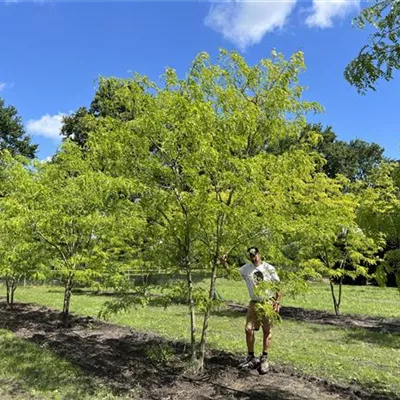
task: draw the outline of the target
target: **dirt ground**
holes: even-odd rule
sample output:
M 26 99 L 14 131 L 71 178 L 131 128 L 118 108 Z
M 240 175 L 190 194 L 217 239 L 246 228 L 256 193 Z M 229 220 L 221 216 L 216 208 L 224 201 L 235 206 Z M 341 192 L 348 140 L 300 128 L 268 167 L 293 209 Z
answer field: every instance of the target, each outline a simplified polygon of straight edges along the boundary
M 305 375 L 293 369 L 273 366 L 267 375 L 261 376 L 255 371 L 241 371 L 236 367 L 241 360 L 232 354 L 212 351 L 207 357 L 207 368 L 201 376 L 191 376 L 184 368 L 187 355 L 184 343 L 168 342 L 159 336 L 101 322 L 88 317 L 71 316 L 71 328 L 61 328 L 60 312 L 43 307 L 25 304 L 16 304 L 14 310 L 10 311 L 4 302 L 0 302 L 0 328 L 11 330 L 19 337 L 46 347 L 79 367 L 85 372 L 102 380 L 117 394 L 140 393 L 140 399 L 187 400 L 226 399 L 329 400 L 349 399 L 376 400 L 385 398 L 364 391 L 359 387 L 334 385 L 322 379 Z M 173 361 L 156 362 L 150 350 L 166 344 L 174 349 Z M 400 321 L 391 322 L 391 328 L 400 331 Z M 369 321 L 372 329 L 379 329 L 378 318 L 374 325 Z

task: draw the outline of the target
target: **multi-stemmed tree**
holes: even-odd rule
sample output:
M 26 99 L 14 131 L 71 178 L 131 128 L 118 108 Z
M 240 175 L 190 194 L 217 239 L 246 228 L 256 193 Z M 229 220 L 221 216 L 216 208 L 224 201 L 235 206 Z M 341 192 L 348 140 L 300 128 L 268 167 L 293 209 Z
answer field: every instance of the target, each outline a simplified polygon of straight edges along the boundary
M 328 178 L 320 169 L 324 159 L 313 149 L 319 138 L 318 133 L 302 134 L 306 125 L 305 113 L 321 110 L 318 104 L 301 100 L 304 88 L 298 84 L 298 74 L 304 67 L 302 53 L 297 53 L 287 60 L 274 52 L 272 59 L 264 59 L 251 68 L 239 54 L 221 51 L 219 60 L 213 64 L 207 54 L 201 53 L 194 61 L 186 78 L 180 80 L 173 69 L 166 69 L 164 86 L 158 87 L 144 77 L 137 76 L 113 91 L 120 108 L 136 117 L 124 119 L 119 115 L 98 115 L 87 133 L 86 154 L 96 168 L 109 176 L 121 177 L 131 182 L 135 189 L 130 197 L 140 210 L 140 215 L 146 220 L 149 246 L 140 257 L 153 259 L 154 268 L 177 269 L 185 273 L 187 299 L 189 306 L 192 360 L 196 360 L 197 334 L 195 306 L 200 306 L 203 313 L 199 350 L 198 367 L 203 367 L 208 328 L 215 295 L 215 285 L 220 256 L 234 252 L 240 252 L 250 243 L 260 243 L 267 246 L 270 258 L 281 265 L 286 278 L 295 280 L 315 273 L 314 263 L 305 261 L 316 258 L 314 253 L 302 251 L 296 255 L 298 264 L 285 254 L 282 246 L 295 244 L 301 249 L 310 246 L 307 230 L 319 227 L 319 234 L 334 242 L 351 210 L 345 205 L 352 201 L 343 191 L 340 181 Z M 207 294 L 197 290 L 193 280 L 193 270 L 196 266 L 209 274 L 210 282 Z M 324 225 L 317 219 L 328 210 L 332 219 Z
M 96 282 L 99 284 L 111 274 L 118 274 L 118 268 L 114 268 L 112 243 L 113 236 L 116 235 L 114 213 L 115 208 L 119 201 L 119 193 L 123 189 L 123 185 L 93 168 L 85 159 L 84 154 L 78 146 L 72 143 L 65 143 L 52 163 L 44 163 L 38 167 L 36 181 L 38 193 L 30 209 L 30 217 L 35 239 L 40 241 L 50 255 L 53 274 L 57 274 L 64 284 L 63 318 L 66 325 L 68 321 L 72 289 L 76 283 L 91 285 Z
M 0 164 L 0 276 L 5 279 L 7 295 L 7 302 L 12 308 L 14 301 L 14 294 L 21 279 L 38 278 L 44 277 L 46 266 L 46 256 L 39 242 L 34 240 L 29 210 L 29 205 L 35 198 L 37 191 L 34 176 L 34 171 L 28 160 L 22 157 L 15 159 L 7 152 L 2 152 Z

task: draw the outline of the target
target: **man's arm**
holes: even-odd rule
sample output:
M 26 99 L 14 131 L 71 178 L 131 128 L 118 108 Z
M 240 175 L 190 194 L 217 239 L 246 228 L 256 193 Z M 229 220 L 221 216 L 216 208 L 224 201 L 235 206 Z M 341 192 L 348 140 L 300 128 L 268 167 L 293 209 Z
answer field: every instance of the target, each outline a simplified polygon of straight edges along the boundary
M 268 274 L 269 272 L 271 282 L 279 282 L 280 280 L 280 279 L 276 271 L 275 267 L 274 267 L 271 265 L 269 265 L 268 268 Z
M 278 290 L 275 294 L 274 300 L 273 303 L 273 307 L 274 311 L 278 313 L 280 309 L 280 306 L 281 294 Z
M 275 295 L 273 299 L 274 299 L 273 303 L 273 307 L 274 311 L 278 313 L 280 309 L 281 292 L 280 291 L 276 291 Z M 271 281 L 274 282 L 279 282 L 280 280 L 275 268 L 271 264 L 270 266 L 270 273 Z

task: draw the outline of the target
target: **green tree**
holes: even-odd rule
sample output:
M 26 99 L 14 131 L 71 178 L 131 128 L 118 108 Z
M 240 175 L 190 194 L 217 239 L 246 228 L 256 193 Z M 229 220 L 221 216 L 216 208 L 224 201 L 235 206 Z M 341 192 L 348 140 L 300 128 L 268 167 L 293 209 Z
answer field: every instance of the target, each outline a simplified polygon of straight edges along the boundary
M 394 276 L 397 286 L 400 291 L 400 248 L 396 248 L 386 252 L 384 258 L 384 264 L 383 264 L 387 274 L 392 274 L 392 276 Z M 382 275 L 385 276 L 386 274 Z
M 386 272 L 393 275 L 398 283 L 400 278 L 400 271 L 398 268 L 398 262 L 396 261 L 400 247 L 400 188 L 398 178 L 398 163 L 391 162 L 381 163 L 380 167 L 375 169 L 367 181 L 360 184 L 359 192 L 360 202 L 360 206 L 357 212 L 357 217 L 360 227 L 371 236 L 385 241 L 384 251 L 381 257 L 385 260 L 378 265 L 376 276 L 378 283 L 384 284 L 387 278 Z
M 374 0 L 373 4 L 363 10 L 355 20 L 356 25 L 362 29 L 366 26 L 370 26 L 376 30 L 369 38 L 368 42 L 361 49 L 359 53 L 347 66 L 344 73 L 346 79 L 351 85 L 355 86 L 359 93 L 365 94 L 369 89 L 376 90 L 377 81 L 383 78 L 388 81 L 393 78 L 394 71 L 400 69 L 400 2 L 397 0 Z
M 327 160 L 323 167 L 323 171 L 330 177 L 334 178 L 339 174 L 343 175 L 351 181 L 365 180 L 372 170 L 385 160 L 383 155 L 384 149 L 375 143 L 368 143 L 360 139 L 355 139 L 348 142 L 338 140 L 331 126 L 323 128 L 322 124 L 308 124 L 303 134 L 306 138 L 310 131 L 319 134 L 321 139 L 314 148 Z
M 31 278 L 36 279 L 44 276 L 45 264 L 45 256 L 39 242 L 35 241 L 32 234 L 32 227 L 30 221 L 28 204 L 34 196 L 36 186 L 33 178 L 34 174 L 26 159 L 17 160 L 12 158 L 10 154 L 3 152 L 1 167 L 1 190 L 4 194 L 0 198 L 0 276 L 6 280 L 7 302 L 12 309 L 14 302 L 14 294 L 21 279 Z
M 63 117 L 63 124 L 61 130 L 61 134 L 65 139 L 69 139 L 77 143 L 80 147 L 84 147 L 87 140 L 88 131 L 89 131 L 88 123 L 86 120 L 90 115 L 88 111 L 85 107 L 80 107 L 74 114 L 68 115 Z
M 64 117 L 61 132 L 65 139 L 69 139 L 77 143 L 80 147 L 84 147 L 88 139 L 88 135 L 96 119 L 108 117 L 124 121 L 131 121 L 146 107 L 146 103 L 142 103 L 138 100 L 147 98 L 140 95 L 145 88 L 137 83 L 135 79 L 104 78 L 100 77 L 98 82 L 98 86 L 93 100 L 89 108 L 81 107 L 73 114 Z
M 34 158 L 38 147 L 36 144 L 31 144 L 31 138 L 26 133 L 26 132 L 16 108 L 12 106 L 6 106 L 4 101 L 0 96 L 0 150 L 7 150 L 14 155 L 21 155 L 30 158 Z
M 196 306 L 203 312 L 203 321 L 200 333 L 198 368 L 203 367 L 209 320 L 214 304 L 216 278 L 220 268 L 219 259 L 223 254 L 240 253 L 249 243 L 267 246 L 270 259 L 282 268 L 282 274 L 288 279 L 298 280 L 316 272 L 304 262 L 299 266 L 288 258 L 281 249 L 284 244 L 292 244 L 298 232 L 305 232 L 297 237 L 303 261 L 315 255 L 305 254 L 304 247 L 309 247 L 309 237 L 305 234 L 310 228 L 310 219 L 318 227 L 319 221 L 315 214 L 323 215 L 325 202 L 331 207 L 334 221 L 345 222 L 348 197 L 343 195 L 340 183 L 317 170 L 324 160 L 314 149 L 319 135 L 310 131 L 306 139 L 301 135 L 306 125 L 305 113 L 321 110 L 316 103 L 302 101 L 303 87 L 298 84 L 298 75 L 304 67 L 302 53 L 296 53 L 288 60 L 275 53 L 271 59 L 264 59 L 251 68 L 239 54 L 222 51 L 218 62 L 212 63 L 208 55 L 202 52 L 194 61 L 186 79 L 179 79 L 173 69 L 166 69 L 164 86 L 158 87 L 143 77 L 135 76 L 136 89 L 129 91 L 124 100 L 129 104 L 147 104 L 138 108 L 134 119 L 124 120 L 109 116 L 99 117 L 88 135 L 87 150 L 94 167 L 111 176 L 120 176 L 135 182 L 138 190 L 136 200 L 143 216 L 151 227 L 150 233 L 154 268 L 178 269 L 186 275 L 184 291 L 188 302 L 191 328 L 192 360 L 196 358 L 197 343 Z M 193 281 L 192 271 L 196 267 L 208 273 L 210 283 L 207 291 L 197 288 Z M 337 223 L 319 225 L 320 231 L 329 230 L 326 238 L 336 241 L 337 226 L 343 227 Z M 282 147 L 287 142 L 295 142 L 296 146 Z
M 343 278 L 348 277 L 354 279 L 360 276 L 369 277 L 368 266 L 376 264 L 377 260 L 376 253 L 382 243 L 379 237 L 370 236 L 360 229 L 356 217 L 356 212 L 359 206 L 359 199 L 356 194 L 349 190 L 350 182 L 342 176 L 335 179 L 327 179 L 325 174 L 319 173 L 307 186 L 297 192 L 291 209 L 292 221 L 289 220 L 282 235 L 281 249 L 286 270 L 283 276 L 301 290 L 305 290 L 304 278 L 310 278 L 316 280 L 326 277 L 329 281 L 335 312 L 339 315 L 342 298 L 342 292 Z
M 340 308 L 342 301 L 342 295 L 343 281 L 346 276 L 355 279 L 360 276 L 364 276 L 366 278 L 370 278 L 369 269 L 370 265 L 376 265 L 378 259 L 376 255 L 379 249 L 379 244 L 371 238 L 367 237 L 362 230 L 353 224 L 352 228 L 342 227 L 342 231 L 337 236 L 337 240 L 333 242 L 329 241 L 320 243 L 315 247 L 316 253 L 323 265 L 322 269 L 320 270 L 323 275 L 328 276 L 330 285 L 333 304 L 336 316 L 340 314 Z M 337 293 L 335 288 L 337 283 Z
M 361 201 L 360 207 L 357 214 L 360 226 L 373 237 L 382 237 L 382 235 L 389 241 L 392 247 L 400 247 L 400 232 L 398 223 L 400 216 L 400 205 L 399 188 L 396 184 L 393 178 L 396 166 L 396 163 L 387 163 L 380 164 L 380 168 L 375 169 L 367 181 L 361 183 L 358 190 Z
M 100 172 L 93 170 L 90 165 L 84 158 L 82 151 L 74 143 L 66 142 L 53 163 L 45 163 L 40 166 L 37 180 L 39 187 L 39 192 L 35 202 L 31 207 L 30 212 L 35 235 L 47 249 L 51 256 L 53 271 L 62 279 L 64 286 L 63 317 L 64 323 L 68 324 L 68 319 L 72 289 L 76 283 L 88 285 L 99 283 L 106 276 L 112 272 L 117 274 L 118 270 L 114 268 L 115 264 L 109 262 L 113 250 L 104 244 L 109 244 L 115 231 L 114 224 L 113 211 L 119 199 L 120 185 Z

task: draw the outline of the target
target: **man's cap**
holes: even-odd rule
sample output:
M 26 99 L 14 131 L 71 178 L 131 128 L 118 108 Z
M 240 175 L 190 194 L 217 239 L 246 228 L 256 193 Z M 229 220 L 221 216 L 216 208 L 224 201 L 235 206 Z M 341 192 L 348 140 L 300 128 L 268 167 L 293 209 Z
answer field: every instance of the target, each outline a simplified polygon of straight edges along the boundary
M 259 254 L 259 249 L 256 247 L 251 247 L 247 249 L 247 252 L 250 254 L 254 255 Z

